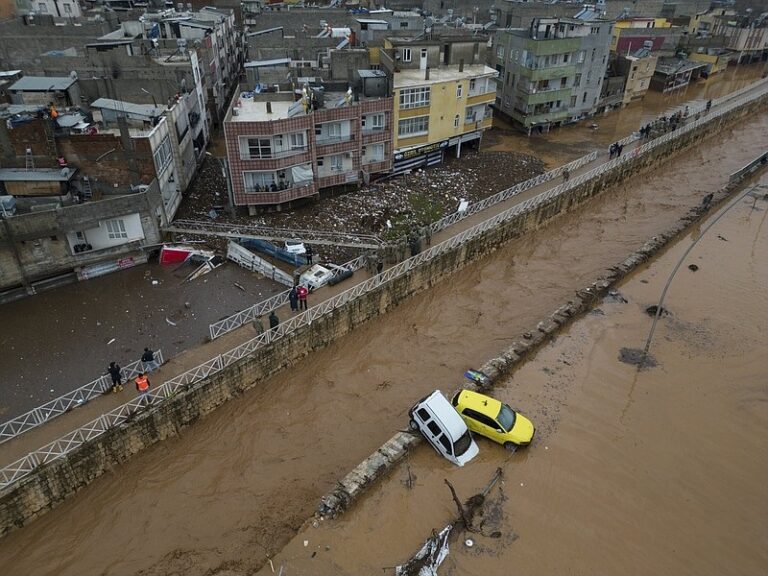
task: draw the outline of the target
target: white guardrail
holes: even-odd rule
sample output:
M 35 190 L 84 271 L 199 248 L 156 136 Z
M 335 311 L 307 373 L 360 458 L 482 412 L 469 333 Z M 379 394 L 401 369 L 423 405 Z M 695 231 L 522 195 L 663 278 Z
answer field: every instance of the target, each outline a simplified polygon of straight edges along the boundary
M 10 440 L 88 402 L 94 398 L 102 395 L 111 389 L 112 385 L 111 376 L 103 375 L 89 383 L 50 401 L 34 409 L 1 424 L 0 425 L 0 444 Z M 137 376 L 144 371 L 144 364 L 140 359 L 123 367 L 122 372 L 124 380 L 128 380 Z M 155 354 L 155 359 L 160 365 L 164 363 L 162 351 L 158 350 Z
M 259 349 L 292 333 L 348 303 L 407 273 L 424 263 L 463 244 L 506 221 L 533 209 L 573 188 L 698 127 L 748 102 L 768 93 L 765 83 L 758 83 L 750 88 L 756 91 L 745 98 L 730 98 L 728 103 L 677 129 L 644 144 L 623 155 L 508 209 L 396 265 L 369 279 L 346 290 L 242 344 L 153 388 L 145 398 L 136 398 L 95 419 L 87 424 L 29 454 L 0 470 L 0 489 L 8 486 L 31 473 L 38 466 L 61 458 L 84 443 L 133 418 L 137 412 L 146 407 L 143 402 L 146 398 L 154 404 L 172 397 L 179 392 L 201 384 L 205 379 Z

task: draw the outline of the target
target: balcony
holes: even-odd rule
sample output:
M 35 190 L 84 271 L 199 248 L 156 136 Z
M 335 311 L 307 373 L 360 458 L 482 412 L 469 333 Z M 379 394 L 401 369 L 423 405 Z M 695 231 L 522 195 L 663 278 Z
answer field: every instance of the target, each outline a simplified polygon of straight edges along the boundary
M 558 38 L 541 40 L 535 39 L 527 39 L 525 48 L 531 53 L 537 56 L 542 56 L 577 52 L 580 48 L 582 39 L 578 37 L 570 38 Z
M 523 112 L 516 108 L 511 111 L 511 116 L 522 125 L 527 127 L 538 124 L 543 124 L 555 122 L 560 122 L 568 119 L 571 115 L 568 107 L 561 107 L 559 108 L 551 108 L 547 110 L 530 113 Z
M 547 67 L 541 66 L 528 67 L 522 66 L 519 69 L 520 75 L 533 81 L 548 80 L 564 77 L 573 77 L 577 72 L 577 65 L 570 63 L 566 64 L 559 64 Z
M 292 183 L 291 187 L 283 190 L 275 191 L 247 191 L 245 195 L 239 199 L 244 200 L 235 202 L 239 205 L 271 205 L 284 203 L 297 199 L 312 196 L 317 194 L 317 187 L 314 181 L 309 180 Z
M 349 171 L 341 172 L 322 176 L 317 179 L 317 187 L 322 188 L 358 182 L 359 178 L 358 170 L 349 170 Z
M 354 139 L 354 134 L 351 133 L 346 135 L 330 136 L 316 136 L 315 142 L 317 146 L 353 141 Z
M 525 102 L 530 105 L 540 104 L 550 102 L 569 100 L 571 95 L 571 87 L 564 88 L 556 87 L 555 88 L 533 91 L 518 88 L 518 93 Z

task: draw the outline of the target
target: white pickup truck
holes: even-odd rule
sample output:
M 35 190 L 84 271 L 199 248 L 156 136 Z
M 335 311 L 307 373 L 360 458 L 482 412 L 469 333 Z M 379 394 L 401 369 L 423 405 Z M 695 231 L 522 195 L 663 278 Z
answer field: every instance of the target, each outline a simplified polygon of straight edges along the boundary
M 310 292 L 326 284 L 333 285 L 351 276 L 353 272 L 346 268 L 332 264 L 328 264 L 332 269 L 319 264 L 315 264 L 299 276 L 299 283 L 307 287 Z

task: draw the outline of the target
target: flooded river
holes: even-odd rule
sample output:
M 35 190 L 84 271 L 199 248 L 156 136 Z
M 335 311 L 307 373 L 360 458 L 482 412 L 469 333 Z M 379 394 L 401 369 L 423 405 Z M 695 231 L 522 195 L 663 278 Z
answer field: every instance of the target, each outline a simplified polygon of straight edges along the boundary
M 705 236 L 686 261 L 699 267 L 695 272 L 683 267 L 674 280 L 665 302 L 672 315 L 662 318 L 651 351 L 660 366 L 639 372 L 618 359 L 621 347 L 642 348 L 652 322 L 644 308 L 656 302 L 673 267 L 698 232 L 693 231 L 645 269 L 640 270 L 618 287 L 627 303 L 608 298 L 594 312 L 581 319 L 494 390 L 494 395 L 524 411 L 537 425 L 537 434 L 530 448 L 509 456 L 500 446 L 479 438 L 480 455 L 461 470 L 443 460 L 425 444 L 340 520 L 305 529 L 273 560 L 276 567 L 284 566 L 285 574 L 323 576 L 374 574 L 409 558 L 428 535 L 452 521 L 457 513 L 443 479 L 449 479 L 463 498 L 480 491 L 500 465 L 504 478 L 490 494 L 482 516 L 482 532 L 456 531 L 449 556 L 439 571 L 440 576 L 503 574 L 594 574 L 759 575 L 768 572 L 768 441 L 768 355 L 768 201 L 749 198 L 732 210 Z M 768 177 L 763 177 L 761 195 L 768 193 Z M 416 481 L 411 489 L 406 486 L 408 475 Z M 272 572 L 267 565 L 259 574 L 266 576 Z
M 436 386 L 452 387 L 463 370 L 492 356 L 600 273 L 667 226 L 709 192 L 722 187 L 729 175 L 768 146 L 768 115 L 763 115 L 676 157 L 656 174 L 645 174 L 538 232 L 512 243 L 385 316 L 370 323 L 225 406 L 177 437 L 155 446 L 88 486 L 75 498 L 21 530 L 0 540 L 0 565 L 5 575 L 38 575 L 129 574 L 158 575 L 249 574 L 279 550 L 314 509 L 319 497 L 343 474 L 406 423 L 405 412 L 410 403 Z M 552 402 L 545 410 L 561 414 L 570 408 L 556 386 L 545 389 Z M 663 477 L 677 478 L 675 458 L 670 457 Z M 593 457 L 610 463 L 610 453 Z M 661 407 L 657 421 L 668 421 Z M 610 489 L 620 496 L 620 483 Z M 556 506 L 545 513 L 557 514 Z M 593 466 L 588 457 L 582 465 Z

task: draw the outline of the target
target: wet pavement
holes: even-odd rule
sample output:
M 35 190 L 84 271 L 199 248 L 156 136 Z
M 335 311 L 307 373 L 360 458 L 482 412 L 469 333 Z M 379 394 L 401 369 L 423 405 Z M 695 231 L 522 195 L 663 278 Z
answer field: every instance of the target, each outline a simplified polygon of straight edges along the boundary
M 188 265 L 178 266 L 143 265 L 90 280 L 69 285 L 28 298 L 0 306 L 0 348 L 2 352 L 0 379 L 3 383 L 0 398 L 0 421 L 5 421 L 89 382 L 104 374 L 111 360 L 123 365 L 139 359 L 144 348 L 162 349 L 166 360 L 187 348 L 201 344 L 208 333 L 208 325 L 231 313 L 283 290 L 282 286 L 229 262 L 216 270 L 190 283 L 182 283 L 194 268 Z
M 567 299 L 570 294 L 668 226 L 706 193 L 720 188 L 729 176 L 768 145 L 768 115 L 675 157 L 672 169 L 625 184 L 538 232 L 514 242 L 403 305 L 299 363 L 170 440 L 156 445 L 83 490 L 80 495 L 0 542 L 0 561 L 10 574 L 226 574 L 250 574 L 276 553 L 312 512 L 320 496 L 344 473 L 405 424 L 405 411 L 413 401 L 435 387 L 456 382 L 457 374 L 484 361 Z M 546 422 L 541 413 L 563 414 L 568 407 L 556 386 L 544 389 L 552 404 L 530 410 L 535 420 Z M 416 542 L 401 527 L 401 543 L 409 555 Z M 357 556 L 368 556 L 370 548 L 358 548 Z M 516 405 L 534 407 L 522 397 Z M 463 494 L 470 487 L 456 482 Z M 373 532 L 376 542 L 387 535 Z M 419 507 L 410 510 L 412 516 L 422 513 Z

